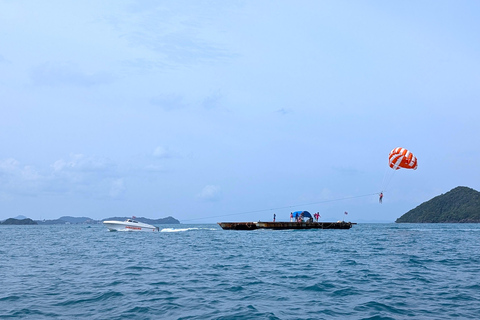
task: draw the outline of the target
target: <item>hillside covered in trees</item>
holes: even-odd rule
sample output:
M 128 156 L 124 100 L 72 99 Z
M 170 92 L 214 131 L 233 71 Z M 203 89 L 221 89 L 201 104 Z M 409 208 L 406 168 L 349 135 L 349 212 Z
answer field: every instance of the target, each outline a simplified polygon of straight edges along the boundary
M 143 217 L 136 217 L 134 218 L 136 221 L 154 225 L 159 224 L 180 224 L 180 221 L 170 216 L 169 216 L 165 218 L 155 219 L 151 219 Z M 110 217 L 112 218 L 103 219 L 102 221 L 110 220 L 123 221 L 132 217 Z
M 468 187 L 456 187 L 448 192 L 423 203 L 417 207 L 409 211 L 396 220 L 396 223 L 480 223 L 480 192 Z
M 5 225 L 37 225 L 37 222 L 33 221 L 33 220 L 28 218 L 24 219 L 20 219 L 10 218 L 2 222 L 0 220 L 0 224 Z

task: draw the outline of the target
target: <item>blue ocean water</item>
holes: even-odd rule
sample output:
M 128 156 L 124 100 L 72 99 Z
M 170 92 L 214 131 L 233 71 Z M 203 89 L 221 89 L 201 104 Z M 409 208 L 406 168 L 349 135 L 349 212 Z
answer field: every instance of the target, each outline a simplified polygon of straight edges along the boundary
M 30 319 L 408 319 L 479 319 L 480 312 L 480 224 L 359 224 L 348 230 L 226 231 L 215 225 L 163 225 L 159 233 L 108 232 L 102 225 L 34 226 L 0 226 L 0 319 Z

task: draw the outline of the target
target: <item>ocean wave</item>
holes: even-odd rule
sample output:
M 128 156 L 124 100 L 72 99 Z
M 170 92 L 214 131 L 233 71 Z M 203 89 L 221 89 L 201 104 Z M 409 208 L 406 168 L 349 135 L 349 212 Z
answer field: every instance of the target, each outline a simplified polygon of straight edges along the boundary
M 105 233 L 103 225 L 90 228 L 72 225 L 68 227 L 46 226 L 29 228 L 28 237 L 22 228 L 0 228 L 3 251 L 1 273 L 0 318 L 39 319 L 214 319 L 433 319 L 476 319 L 480 313 L 480 268 L 480 232 L 459 232 L 456 225 L 438 225 L 434 232 L 411 232 L 409 225 L 391 228 L 387 225 L 357 225 L 351 230 L 276 232 L 223 231 L 215 225 L 192 225 L 169 226 L 154 236 L 143 233 Z

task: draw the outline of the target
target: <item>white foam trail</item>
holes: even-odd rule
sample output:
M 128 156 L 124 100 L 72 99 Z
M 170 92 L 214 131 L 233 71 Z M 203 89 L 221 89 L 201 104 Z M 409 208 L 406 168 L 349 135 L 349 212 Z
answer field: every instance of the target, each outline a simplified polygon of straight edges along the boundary
M 210 228 L 183 228 L 179 229 L 171 228 L 165 228 L 159 231 L 162 232 L 182 232 L 196 230 L 216 230 L 218 229 Z

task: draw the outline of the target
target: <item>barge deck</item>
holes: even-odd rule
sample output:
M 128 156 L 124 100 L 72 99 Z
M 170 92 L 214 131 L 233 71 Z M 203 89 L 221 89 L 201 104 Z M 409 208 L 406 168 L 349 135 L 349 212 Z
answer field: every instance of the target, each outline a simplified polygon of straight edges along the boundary
M 278 230 L 301 229 L 350 229 L 355 223 L 342 221 L 334 222 L 260 222 L 217 222 L 224 230 L 246 230 L 269 229 Z

